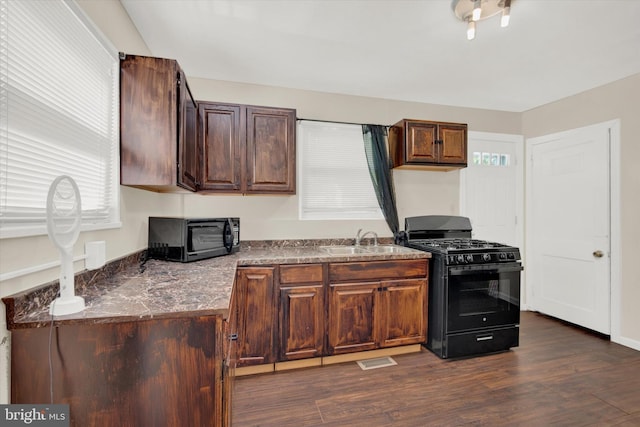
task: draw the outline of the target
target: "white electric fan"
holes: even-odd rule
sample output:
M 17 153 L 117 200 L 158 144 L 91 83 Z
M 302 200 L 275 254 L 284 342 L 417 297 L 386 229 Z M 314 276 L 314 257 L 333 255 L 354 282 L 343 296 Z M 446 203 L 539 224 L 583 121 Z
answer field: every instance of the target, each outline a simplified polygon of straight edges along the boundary
M 56 178 L 52 183 L 49 189 L 47 199 L 47 229 L 50 240 L 59 248 L 61 258 L 60 285 L 60 294 L 51 304 L 49 312 L 53 315 L 62 315 L 74 313 L 84 310 L 85 304 L 83 297 L 75 296 L 73 261 L 72 249 L 78 238 L 81 222 L 81 199 L 77 184 L 71 177 L 63 175 Z

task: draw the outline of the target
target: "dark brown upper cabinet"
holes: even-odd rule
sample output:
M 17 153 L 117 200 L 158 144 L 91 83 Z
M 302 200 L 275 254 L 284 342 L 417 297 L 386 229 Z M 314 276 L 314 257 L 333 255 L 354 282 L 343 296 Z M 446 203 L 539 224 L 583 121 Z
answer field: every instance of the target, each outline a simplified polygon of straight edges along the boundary
M 242 107 L 238 105 L 227 105 L 204 102 L 200 101 L 198 107 L 200 148 L 202 153 L 202 190 L 230 192 L 241 192 L 241 171 L 244 166 L 242 153 L 244 152 L 244 135 L 241 114 Z
M 227 104 L 198 101 L 199 135 L 202 156 L 201 183 L 200 191 L 252 194 L 295 194 L 295 152 L 296 138 L 295 129 L 296 111 L 292 109 Z
M 197 144 L 197 105 L 190 91 L 184 72 L 175 60 L 141 56 L 120 54 L 120 134 L 121 184 L 161 192 L 183 189 L 194 191 L 198 190 L 199 162 Z
M 389 129 L 389 149 L 394 168 L 422 169 L 427 170 L 449 170 L 467 167 L 467 125 L 464 124 L 403 119 Z

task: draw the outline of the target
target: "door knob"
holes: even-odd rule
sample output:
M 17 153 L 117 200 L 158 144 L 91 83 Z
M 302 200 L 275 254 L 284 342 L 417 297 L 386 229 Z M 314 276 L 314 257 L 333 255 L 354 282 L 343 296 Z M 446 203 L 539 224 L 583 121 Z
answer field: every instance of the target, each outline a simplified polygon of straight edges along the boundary
M 604 253 L 602 251 L 598 250 L 597 250 L 593 252 L 593 256 L 597 258 L 600 258 L 604 256 Z

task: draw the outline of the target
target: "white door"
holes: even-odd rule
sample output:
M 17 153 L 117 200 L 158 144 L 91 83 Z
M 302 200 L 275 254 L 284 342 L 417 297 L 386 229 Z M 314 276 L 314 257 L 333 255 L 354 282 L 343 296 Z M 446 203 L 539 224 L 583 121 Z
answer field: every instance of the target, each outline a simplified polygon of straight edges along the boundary
M 527 213 L 527 234 L 529 263 L 527 281 L 530 291 L 528 303 L 533 309 L 605 334 L 610 334 L 610 192 L 609 176 L 610 130 L 607 124 L 586 127 L 558 134 L 528 140 Z
M 473 238 L 492 241 L 521 247 L 523 240 L 523 172 L 522 162 L 523 142 L 522 136 L 476 132 L 468 132 L 468 167 L 461 171 L 461 192 L 460 207 L 461 215 L 469 217 L 471 221 Z

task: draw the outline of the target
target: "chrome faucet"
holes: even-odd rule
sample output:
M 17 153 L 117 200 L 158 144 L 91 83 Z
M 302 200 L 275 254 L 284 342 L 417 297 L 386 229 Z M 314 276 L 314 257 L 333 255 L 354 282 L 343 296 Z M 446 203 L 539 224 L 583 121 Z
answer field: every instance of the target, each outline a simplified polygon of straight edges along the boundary
M 377 234 L 373 231 L 368 231 L 364 233 L 361 236 L 362 229 L 359 229 L 356 236 L 355 241 L 355 246 L 360 246 L 361 240 L 367 236 L 368 234 L 372 234 L 374 239 L 374 246 L 378 246 L 377 238 L 378 238 Z

